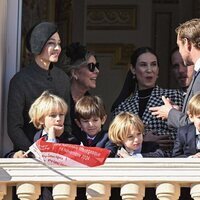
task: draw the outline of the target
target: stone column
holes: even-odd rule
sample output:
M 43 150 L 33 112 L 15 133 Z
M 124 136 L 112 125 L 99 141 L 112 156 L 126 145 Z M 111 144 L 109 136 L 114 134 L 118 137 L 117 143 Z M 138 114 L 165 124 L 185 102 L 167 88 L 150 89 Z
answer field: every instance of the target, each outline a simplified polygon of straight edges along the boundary
M 0 200 L 3 200 L 4 195 L 8 194 L 7 193 L 7 185 L 5 184 L 1 184 L 0 187 Z
M 101 183 L 93 183 L 91 184 L 87 184 L 86 189 L 86 195 L 88 200 L 109 200 L 111 187 L 110 185 Z
M 200 183 L 196 184 L 192 184 L 191 187 L 191 192 L 190 190 L 191 197 L 195 200 L 200 200 Z
M 41 194 L 41 188 L 39 184 L 29 183 L 19 183 L 21 184 L 17 184 L 17 189 L 16 193 L 17 193 L 19 199 L 22 200 L 36 200 L 38 199 L 40 194 Z
M 160 183 L 162 184 L 158 184 L 156 190 L 156 194 L 158 199 L 161 200 L 177 200 L 179 198 L 180 194 L 180 186 L 178 184 L 174 183 Z
M 142 200 L 145 194 L 145 186 L 143 184 L 131 183 L 126 183 L 121 186 L 121 190 L 120 194 L 122 198 L 122 200 Z
M 76 185 L 72 184 L 62 183 L 57 183 L 59 184 L 54 184 L 53 187 L 53 195 L 52 193 L 54 200 L 74 200 L 76 196 Z

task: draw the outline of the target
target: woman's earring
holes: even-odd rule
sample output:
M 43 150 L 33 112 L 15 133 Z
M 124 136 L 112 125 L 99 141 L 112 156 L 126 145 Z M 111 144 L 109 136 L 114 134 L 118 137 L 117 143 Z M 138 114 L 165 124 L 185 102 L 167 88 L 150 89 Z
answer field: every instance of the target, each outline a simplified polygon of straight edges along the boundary
M 71 73 L 71 78 L 75 78 L 73 79 L 78 80 L 77 74 L 76 76 L 74 69 Z
M 135 73 L 135 69 L 131 63 L 130 66 L 129 70 L 131 71 L 132 75 L 132 79 L 135 79 L 136 77 Z
M 77 76 L 73 74 L 73 76 L 72 77 L 76 80 L 78 80 L 78 77 Z

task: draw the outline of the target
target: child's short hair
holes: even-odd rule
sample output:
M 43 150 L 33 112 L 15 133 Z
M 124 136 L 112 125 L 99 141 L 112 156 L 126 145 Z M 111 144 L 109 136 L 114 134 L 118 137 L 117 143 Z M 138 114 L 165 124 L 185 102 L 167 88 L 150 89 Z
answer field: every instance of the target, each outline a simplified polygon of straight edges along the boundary
M 84 96 L 78 100 L 75 106 L 75 116 L 77 120 L 84 119 L 88 119 L 92 117 L 100 117 L 102 120 L 105 115 L 106 117 L 106 113 L 105 106 L 102 99 L 100 97 L 96 96 L 91 96 L 87 95 L 89 96 Z
M 190 100 L 188 104 L 188 113 L 192 115 L 192 116 L 197 115 L 195 116 L 200 115 L 200 93 L 197 93 L 199 94 L 194 95 Z
M 61 98 L 53 94 L 49 93 L 49 91 L 44 91 L 33 103 L 30 108 L 29 112 L 29 116 L 31 120 L 30 122 L 32 122 L 36 128 L 41 129 L 42 127 L 41 121 L 43 118 L 51 113 L 56 112 L 60 112 L 66 114 L 68 110 L 68 107 L 65 101 Z
M 123 141 L 127 138 L 130 132 L 130 128 L 132 127 L 138 131 L 143 134 L 144 132 L 144 125 L 140 118 L 136 115 L 129 112 L 122 112 L 115 116 L 115 117 L 111 124 L 110 124 L 108 132 L 109 139 L 114 143 L 119 146 L 123 145 Z

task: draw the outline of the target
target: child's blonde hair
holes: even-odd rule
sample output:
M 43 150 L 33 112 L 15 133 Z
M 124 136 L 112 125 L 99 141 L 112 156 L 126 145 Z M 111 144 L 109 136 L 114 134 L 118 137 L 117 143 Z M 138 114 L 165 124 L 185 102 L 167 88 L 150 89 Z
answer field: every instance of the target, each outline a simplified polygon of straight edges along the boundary
M 84 119 L 88 119 L 92 117 L 100 117 L 102 120 L 106 115 L 106 113 L 105 106 L 102 99 L 100 97 L 96 96 L 84 96 L 78 100 L 75 106 L 75 116 L 77 120 Z
M 119 146 L 123 145 L 123 141 L 127 138 L 130 132 L 130 128 L 133 128 L 143 134 L 144 132 L 144 125 L 140 118 L 136 115 L 133 114 L 129 112 L 122 112 L 115 116 L 115 117 L 111 124 L 110 124 L 108 132 L 109 139 L 114 143 Z
M 53 94 L 49 93 L 49 91 L 44 91 L 41 95 L 41 96 L 36 99 L 31 106 L 29 112 L 29 116 L 31 120 L 30 122 L 32 122 L 37 129 L 41 129 L 43 125 L 42 123 L 41 125 L 41 121 L 43 118 L 51 113 L 56 112 L 60 112 L 66 115 L 67 111 L 68 111 L 68 107 L 65 101 L 61 98 Z
M 188 113 L 193 116 L 195 116 L 200 115 L 200 93 L 199 93 L 195 95 L 190 99 L 190 100 L 188 104 Z

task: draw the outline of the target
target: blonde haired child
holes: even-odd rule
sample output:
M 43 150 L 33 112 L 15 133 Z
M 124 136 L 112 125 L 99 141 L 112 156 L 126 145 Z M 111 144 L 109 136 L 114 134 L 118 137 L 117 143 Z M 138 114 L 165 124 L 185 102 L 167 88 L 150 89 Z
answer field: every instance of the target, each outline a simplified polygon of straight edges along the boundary
M 64 122 L 68 109 L 68 107 L 64 100 L 56 95 L 52 94 L 48 91 L 44 91 L 33 103 L 30 108 L 29 113 L 30 118 L 30 122 L 32 122 L 36 128 L 40 130 L 35 134 L 33 143 L 42 137 L 45 137 L 46 141 L 49 142 L 60 142 L 59 137 L 61 136 L 64 131 Z M 25 157 L 24 153 L 26 153 L 24 151 L 20 150 L 21 151 L 13 152 L 13 151 L 7 154 L 6 157 L 11 157 L 18 158 Z
M 117 156 L 122 157 L 120 158 L 131 157 L 164 157 L 164 153 L 159 149 L 159 145 L 153 142 L 143 142 L 144 125 L 140 118 L 136 115 L 133 114 L 129 112 L 121 112 L 116 116 L 110 125 L 108 132 L 109 137 L 112 142 L 119 146 L 118 153 L 117 151 Z
M 185 126 L 178 128 L 177 133 L 176 141 L 175 142 L 173 151 L 172 156 L 175 157 L 187 157 L 200 158 L 200 110 L 200 93 L 198 93 L 191 98 L 188 104 L 188 111 L 187 111 L 189 118 L 192 123 L 189 124 Z
M 67 105 L 63 99 L 55 95 L 50 93 L 46 91 L 42 93 L 42 95 L 38 98 L 37 98 L 31 106 L 29 112 L 29 114 L 31 121 L 37 129 L 43 129 L 40 131 L 42 135 L 38 135 L 40 136 L 47 135 L 48 137 L 48 141 L 52 142 L 56 142 L 55 139 L 56 137 L 60 137 L 61 135 L 64 131 L 64 120 L 68 110 L 68 106 Z M 34 141 L 37 137 L 38 133 L 34 136 Z M 40 138 L 39 136 L 38 139 Z

